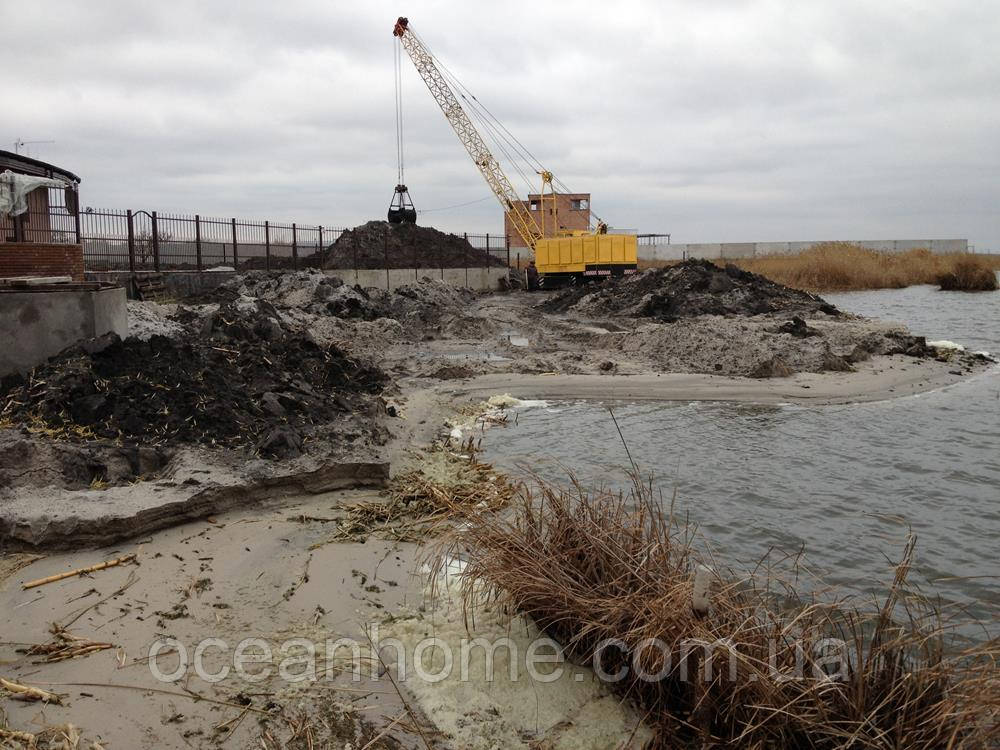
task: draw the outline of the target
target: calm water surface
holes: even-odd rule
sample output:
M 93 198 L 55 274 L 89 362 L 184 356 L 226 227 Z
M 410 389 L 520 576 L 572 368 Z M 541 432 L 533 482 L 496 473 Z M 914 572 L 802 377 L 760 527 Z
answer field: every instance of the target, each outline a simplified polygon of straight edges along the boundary
M 668 499 L 676 487 L 676 508 L 698 524 L 705 543 L 729 565 L 749 565 L 773 548 L 793 553 L 804 547 L 805 559 L 827 581 L 858 591 L 875 590 L 892 575 L 889 557 L 898 553 L 909 527 L 918 536 L 917 565 L 912 580 L 924 590 L 985 620 L 1000 614 L 1000 367 L 986 374 L 936 392 L 879 403 L 815 407 L 706 403 L 614 404 L 615 413 L 636 462 Z M 525 465 L 551 479 L 565 479 L 567 468 L 586 481 L 624 485 L 628 458 L 606 409 L 601 404 L 576 402 L 520 412 L 517 427 L 486 432 L 486 457 L 507 469 Z M 910 289 L 825 295 L 846 311 L 903 323 L 930 340 L 949 339 L 972 349 L 1000 353 L 1000 293 L 940 293 L 930 286 Z

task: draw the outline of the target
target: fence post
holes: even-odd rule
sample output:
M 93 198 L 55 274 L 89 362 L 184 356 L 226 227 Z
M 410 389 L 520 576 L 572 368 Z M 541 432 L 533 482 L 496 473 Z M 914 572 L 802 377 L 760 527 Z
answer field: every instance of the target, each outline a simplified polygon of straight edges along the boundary
M 389 259 L 388 252 L 388 234 L 389 230 L 387 225 L 384 231 L 384 258 L 386 273 L 386 277 L 387 291 L 391 291 L 390 284 Z
M 325 250 L 323 246 L 323 229 L 322 225 L 318 225 L 318 241 L 317 254 L 319 261 L 319 268 L 324 269 L 326 257 Z
M 469 285 L 469 277 L 468 248 L 469 246 L 468 241 L 468 237 L 467 233 L 463 233 L 463 237 L 465 241 L 463 249 L 464 254 L 465 276 L 465 286 L 468 287 Z M 488 248 L 488 233 L 487 235 L 487 250 Z
M 358 264 L 357 247 L 357 240 L 353 244 L 353 264 L 355 272 L 356 284 L 359 284 L 360 279 L 359 274 Z
M 237 230 L 236 219 L 232 217 L 231 221 L 233 250 L 233 269 L 238 271 L 238 261 L 237 238 Z
M 418 270 L 419 262 L 418 247 L 414 243 L 413 252 L 414 277 L 415 283 L 418 279 Z
M 267 271 L 271 271 L 271 254 L 269 228 L 269 221 L 265 220 L 264 226 L 265 232 L 265 267 Z
M 292 227 L 292 248 L 293 266 L 297 271 L 298 267 L 297 238 L 297 229 L 296 224 L 297 223 L 293 222 Z
M 158 274 L 160 271 L 160 259 L 158 233 L 158 220 L 156 211 L 151 211 L 151 237 L 154 265 L 154 269 Z
M 506 264 L 509 269 L 510 265 L 510 235 L 506 235 L 505 240 L 506 251 L 507 257 L 507 262 Z
M 127 212 L 127 241 L 129 261 L 129 269 L 131 274 L 135 275 L 135 253 L 134 230 L 133 213 L 130 208 Z
M 195 214 L 196 246 L 196 255 L 197 269 L 199 273 L 203 270 L 202 251 L 200 225 L 200 216 Z
M 516 268 L 519 272 L 520 268 L 520 253 L 516 253 Z
M 82 244 L 81 237 L 81 223 L 80 219 L 79 196 L 77 192 L 75 204 L 76 206 L 74 213 L 74 219 L 76 240 L 76 244 Z

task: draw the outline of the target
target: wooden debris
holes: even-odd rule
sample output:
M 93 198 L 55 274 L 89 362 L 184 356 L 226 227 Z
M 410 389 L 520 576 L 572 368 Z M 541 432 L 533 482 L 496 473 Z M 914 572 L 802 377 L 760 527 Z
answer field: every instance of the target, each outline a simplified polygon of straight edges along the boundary
M 41 701 L 48 703 L 61 704 L 61 699 L 59 695 L 42 689 L 17 683 L 0 678 L 0 687 L 10 693 L 13 698 L 26 701 Z
M 0 728 L 0 740 L 8 740 L 22 743 L 29 748 L 33 748 L 37 747 L 37 735 L 28 732 L 11 730 L 10 729 Z
M 339 520 L 339 526 L 331 541 L 357 541 L 374 534 L 386 539 L 418 542 L 441 531 L 449 522 L 468 519 L 484 512 L 494 512 L 506 506 L 517 491 L 518 485 L 495 472 L 490 464 L 477 461 L 474 450 L 461 457 L 442 448 L 426 454 L 425 468 L 404 473 L 391 481 L 387 500 L 381 501 L 364 501 L 343 505 L 344 516 Z
M 54 575 L 28 582 L 22 584 L 22 590 L 33 588 L 75 576 L 82 575 L 121 565 L 136 560 L 136 555 L 133 553 L 119 558 L 94 565 Z
M 14 553 L 0 557 L 0 586 L 7 579 L 20 570 L 37 561 L 46 557 L 42 554 Z
M 114 648 L 114 644 L 94 641 L 83 637 L 71 634 L 54 622 L 50 629 L 54 638 L 48 643 L 36 645 L 27 650 L 26 654 L 30 656 L 36 656 L 40 655 L 45 657 L 34 663 L 51 663 L 84 656 L 99 651 Z

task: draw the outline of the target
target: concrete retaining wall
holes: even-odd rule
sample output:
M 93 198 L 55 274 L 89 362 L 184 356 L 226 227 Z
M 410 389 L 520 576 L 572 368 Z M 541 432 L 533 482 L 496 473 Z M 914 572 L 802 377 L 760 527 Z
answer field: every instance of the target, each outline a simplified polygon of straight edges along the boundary
M 200 273 L 196 271 L 170 271 L 161 273 L 167 293 L 171 297 L 184 297 L 206 292 L 214 289 L 237 275 L 235 271 L 206 271 Z M 85 275 L 88 281 L 110 282 L 121 285 L 126 288 L 129 298 L 137 298 L 132 282 L 132 275 L 126 271 L 87 271 Z M 143 276 L 144 272 L 137 274 Z
M 391 290 L 424 277 L 443 280 L 454 285 L 468 287 L 478 290 L 488 290 L 497 289 L 500 278 L 506 276 L 509 270 L 505 266 L 484 268 L 407 269 L 371 270 L 327 269 L 325 273 L 342 279 L 345 283 Z M 172 297 L 183 297 L 210 291 L 236 276 L 235 271 L 166 271 L 161 273 L 168 294 Z M 90 281 L 112 282 L 126 286 L 129 298 L 135 296 L 130 273 L 126 271 L 87 271 L 86 278 Z
M 0 376 L 15 372 L 25 372 L 78 341 L 114 332 L 123 337 L 128 334 L 125 288 L 120 287 L 91 291 L 71 289 L 64 291 L 0 291 L 0 339 L 5 343 L 0 349 Z
M 442 280 L 453 285 L 467 287 L 478 290 L 497 290 L 500 279 L 507 276 L 509 269 L 504 267 L 425 269 L 399 269 L 379 270 L 363 269 L 359 270 L 327 269 L 325 273 L 339 278 L 351 285 L 358 284 L 363 287 L 374 287 L 392 290 L 404 285 L 413 283 L 423 277 Z
M 687 258 L 721 259 L 730 258 L 741 258 L 774 255 L 797 254 L 809 249 L 822 241 L 798 241 L 794 242 L 723 243 L 697 243 L 658 245 L 639 245 L 638 250 L 638 258 L 645 260 L 681 260 Z M 849 241 L 872 250 L 884 252 L 904 252 L 909 250 L 926 248 L 937 254 L 968 252 L 968 239 L 954 239 L 932 240 L 873 240 Z

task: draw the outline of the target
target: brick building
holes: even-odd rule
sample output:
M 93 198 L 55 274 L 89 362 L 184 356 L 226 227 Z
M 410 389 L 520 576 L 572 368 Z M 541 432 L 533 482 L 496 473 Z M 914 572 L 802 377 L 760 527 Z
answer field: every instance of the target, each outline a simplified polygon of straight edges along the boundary
M 546 194 L 543 200 L 540 194 L 529 194 L 528 200 L 521 202 L 528 210 L 537 227 L 541 230 L 544 218 L 544 237 L 555 237 L 559 232 L 576 231 L 586 231 L 590 225 L 590 193 L 556 193 L 554 206 L 550 195 Z M 521 235 L 509 212 L 505 212 L 505 234 L 510 237 L 511 247 L 526 248 L 528 244 Z
M 0 277 L 39 276 L 70 276 L 76 281 L 83 281 L 83 262 L 82 247 L 79 243 L 78 188 L 80 178 L 68 170 L 19 154 L 0 150 L 0 175 L 9 170 L 13 174 L 59 181 L 59 186 L 45 185 L 30 191 L 25 197 L 28 211 L 16 215 L 0 214 Z

